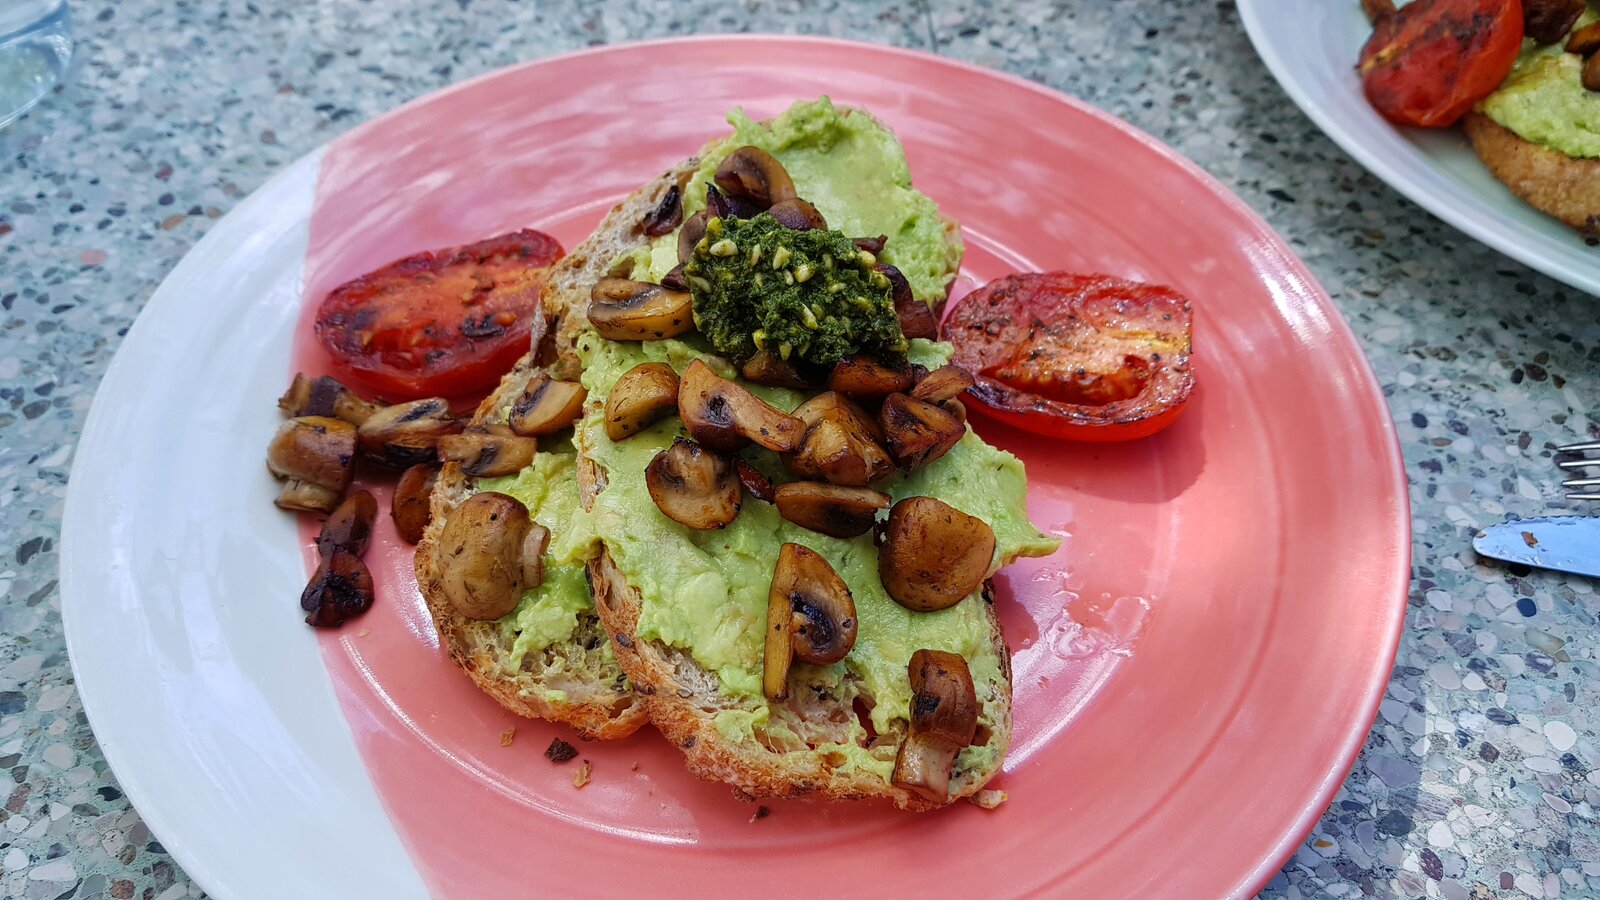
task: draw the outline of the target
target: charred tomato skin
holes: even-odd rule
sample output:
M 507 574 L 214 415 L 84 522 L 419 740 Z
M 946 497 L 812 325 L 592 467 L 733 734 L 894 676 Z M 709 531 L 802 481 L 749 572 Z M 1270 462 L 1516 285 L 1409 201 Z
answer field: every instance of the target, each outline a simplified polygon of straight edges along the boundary
M 1077 441 L 1104 442 L 1133 440 L 1157 433 L 1177 420 L 1194 390 L 1195 376 L 1191 360 L 1192 306 L 1188 299 L 1170 288 L 1103 275 L 1053 272 L 1012 275 L 996 280 L 953 303 L 942 327 L 942 337 L 956 348 L 951 362 L 973 373 L 975 384 L 965 393 L 983 414 L 1024 430 Z
M 1417 0 L 1378 20 L 1371 36 L 1361 50 L 1358 67 L 1367 99 L 1380 114 L 1397 124 L 1439 128 L 1451 126 L 1476 104 L 1497 89 L 1509 73 L 1521 49 L 1524 32 L 1523 0 Z
M 431 396 L 459 397 L 489 389 L 530 347 L 532 317 L 537 314 L 545 269 L 563 256 L 563 250 L 555 239 L 538 231 L 522 230 L 464 246 L 414 254 L 336 287 L 321 301 L 314 324 L 315 336 L 330 356 L 335 375 L 393 402 Z

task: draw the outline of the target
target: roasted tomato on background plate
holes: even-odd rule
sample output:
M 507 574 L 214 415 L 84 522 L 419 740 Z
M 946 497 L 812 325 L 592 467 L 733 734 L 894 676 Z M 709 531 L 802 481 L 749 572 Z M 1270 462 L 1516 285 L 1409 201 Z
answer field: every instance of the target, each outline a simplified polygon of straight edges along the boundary
M 460 397 L 492 388 L 530 347 L 530 325 L 547 268 L 564 254 L 557 240 L 538 231 L 523 230 L 459 247 L 420 253 L 397 261 L 336 288 L 321 302 L 314 325 L 318 341 L 331 355 L 335 374 L 393 401 L 433 396 Z
M 1364 91 L 1371 105 L 1386 118 L 1399 124 L 1427 127 L 1448 127 L 1499 87 L 1509 73 L 1520 52 L 1525 33 L 1522 0 L 1417 0 L 1377 19 L 1373 33 L 1360 52 L 1359 68 Z
M 983 413 L 1029 431 L 1081 441 L 1122 441 L 1151 435 L 1175 421 L 1191 394 L 1196 380 L 1190 363 L 1192 310 L 1189 300 L 1170 288 L 1101 275 L 1083 275 L 1056 272 L 1013 275 L 998 279 L 955 302 L 942 324 L 943 338 L 956 346 L 953 362 L 973 373 L 977 382 L 968 392 Z

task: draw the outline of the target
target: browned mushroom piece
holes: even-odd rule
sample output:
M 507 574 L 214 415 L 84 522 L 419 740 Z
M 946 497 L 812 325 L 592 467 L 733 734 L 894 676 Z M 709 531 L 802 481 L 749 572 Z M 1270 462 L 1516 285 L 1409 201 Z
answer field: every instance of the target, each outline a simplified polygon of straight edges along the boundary
M 881 443 L 882 434 L 876 422 L 862 409 L 839 394 L 830 391 L 818 395 L 795 410 L 795 415 L 807 425 L 796 451 L 782 456 L 785 466 L 802 478 L 823 479 L 834 484 L 850 486 L 864 486 L 894 472 L 895 464 Z
M 829 665 L 843 660 L 854 646 L 857 630 L 856 608 L 848 586 L 827 561 L 815 551 L 795 543 L 784 543 L 781 548 L 770 589 L 763 671 L 763 692 L 769 699 L 782 700 L 788 696 L 788 672 L 794 659 L 818 665 Z
M 349 495 L 325 520 L 316 539 L 315 544 L 322 559 L 327 559 L 336 551 L 348 552 L 358 556 L 363 556 L 369 545 L 377 510 L 376 500 L 369 491 L 362 490 Z
M 1600 53 L 1593 53 L 1587 59 L 1581 72 L 1581 83 L 1588 90 L 1592 92 L 1600 92 Z
M 607 277 L 599 280 L 592 288 L 588 316 L 589 321 L 603 338 L 620 341 L 644 341 L 676 337 L 694 328 L 691 294 L 685 291 L 674 291 L 657 284 L 616 277 Z
M 913 693 L 910 709 L 910 726 L 898 753 L 890 783 L 935 803 L 946 803 L 949 799 L 949 785 L 957 755 L 972 742 L 977 732 L 980 708 L 970 670 L 963 656 L 945 651 L 920 649 L 913 654 L 907 669 Z
M 973 376 L 965 368 L 951 364 L 932 371 L 918 381 L 908 396 L 928 403 L 939 405 L 958 397 L 975 383 Z
M 683 215 L 682 202 L 682 188 L 674 183 L 667 189 L 659 203 L 646 214 L 640 225 L 642 232 L 649 237 L 659 237 L 670 233 L 681 224 Z
M 896 392 L 886 398 L 879 412 L 879 421 L 890 452 L 901 466 L 912 471 L 920 469 L 945 455 L 965 434 L 964 407 L 959 417 L 955 411 Z
M 695 248 L 704 237 L 711 214 L 709 210 L 703 209 L 686 219 L 679 231 L 677 246 L 680 265 L 687 262 L 692 256 Z
M 606 433 L 612 441 L 620 441 L 635 435 L 649 425 L 674 412 L 677 408 L 680 379 L 669 364 L 658 362 L 637 364 L 618 378 L 606 400 L 604 411 Z
M 858 401 L 876 401 L 893 393 L 907 391 L 913 386 L 913 374 L 908 366 L 892 366 L 866 355 L 859 355 L 842 359 L 835 365 L 828 379 L 828 388 Z
M 308 416 L 290 419 L 279 427 L 267 449 L 267 466 L 274 475 L 286 480 L 275 502 L 281 508 L 305 511 L 330 512 L 338 505 L 351 481 L 357 442 L 357 429 L 349 423 L 332 417 Z
M 710 449 L 725 452 L 735 452 L 752 442 L 770 450 L 783 452 L 795 449 L 804 428 L 803 422 L 796 417 L 778 410 L 737 384 L 716 374 L 704 361 L 697 359 L 684 370 L 679 387 L 678 400 L 679 415 L 691 436 Z
M 672 445 L 656 454 L 646 468 L 646 484 L 653 501 L 660 511 L 669 518 L 689 528 L 703 530 L 723 528 L 735 519 L 741 506 L 741 483 L 732 465 L 723 457 L 692 441 L 677 437 Z
M 326 375 L 313 378 L 297 372 L 290 386 L 277 402 L 279 407 L 288 417 L 321 416 L 338 418 L 358 426 L 383 407 L 379 404 L 366 401 L 336 379 Z
M 524 555 L 528 536 L 534 525 L 525 506 L 513 497 L 495 492 L 481 492 L 471 496 L 451 510 L 440 533 L 440 585 L 447 600 L 464 617 L 476 620 L 497 620 L 514 609 L 527 585 Z
M 759 350 L 740 366 L 740 374 L 745 380 L 762 385 L 799 390 L 807 390 L 816 388 L 815 382 L 805 376 L 793 361 L 781 359 L 778 355 L 766 350 Z
M 577 382 L 555 380 L 541 374 L 532 379 L 508 412 L 508 425 L 513 433 L 524 436 L 539 436 L 553 434 L 571 426 L 582 414 L 587 391 Z
M 791 198 L 773 204 L 767 211 L 779 224 L 788 229 L 800 231 L 809 230 L 827 230 L 826 218 L 810 203 L 800 198 Z
M 391 515 L 400 538 L 414 545 L 422 539 L 431 517 L 430 498 L 440 471 L 439 464 L 421 464 L 407 468 L 398 481 L 391 498 Z
M 1526 36 L 1535 40 L 1541 46 L 1550 45 L 1564 38 L 1587 8 L 1586 0 L 1524 0 L 1522 9 L 1525 27 L 1524 32 Z
M 319 563 L 302 594 L 301 607 L 306 613 L 305 622 L 314 627 L 338 627 L 346 621 L 367 611 L 375 600 L 375 589 L 372 574 L 359 555 L 341 549 L 333 552 Z
M 528 531 L 523 540 L 521 553 L 522 575 L 522 587 L 525 591 L 541 586 L 544 580 L 545 572 L 544 558 L 551 536 L 549 529 L 537 522 L 531 522 Z
M 878 510 L 889 508 L 892 502 L 890 495 L 866 488 L 803 481 L 783 484 L 776 488 L 774 501 L 781 516 L 787 520 L 808 529 L 835 537 L 846 538 L 858 536 L 872 530 Z
M 987 523 L 931 497 L 910 497 L 895 503 L 888 518 L 878 558 L 880 579 L 888 595 L 903 607 L 916 611 L 935 611 L 951 607 L 975 591 L 990 573 L 996 545 L 995 533 Z
M 680 263 L 660 278 L 660 284 L 664 287 L 676 291 L 686 291 L 690 290 L 685 271 L 684 263 Z
M 725 195 L 745 199 L 765 208 L 782 201 L 799 198 L 794 184 L 783 164 L 766 151 L 754 146 L 746 145 L 733 151 L 720 163 L 713 180 Z
M 929 305 L 915 298 L 909 282 L 897 267 L 880 263 L 873 267 L 886 276 L 891 284 L 891 295 L 902 332 L 907 339 L 920 338 L 931 340 L 938 340 L 938 326 L 937 319 Z
M 1572 32 L 1564 48 L 1565 52 L 1587 57 L 1600 51 L 1600 20 L 1589 24 Z
M 882 254 L 886 245 L 887 239 L 887 235 L 879 235 L 874 237 L 863 237 L 851 238 L 852 242 L 860 249 L 871 253 L 875 256 Z
M 441 462 L 458 462 L 463 474 L 473 477 L 497 477 L 515 474 L 532 463 L 537 453 L 537 439 L 514 434 L 506 426 L 476 426 L 458 434 L 444 436 L 438 439 L 438 454 Z
M 741 458 L 735 458 L 733 464 L 737 475 L 746 493 L 758 499 L 770 503 L 776 500 L 776 492 L 769 478 L 753 465 Z
M 377 462 L 398 469 L 436 461 L 438 440 L 442 436 L 459 433 L 464 427 L 462 422 L 453 416 L 448 401 L 441 398 L 427 398 L 382 408 L 363 423 L 358 430 L 359 447 L 363 455 Z

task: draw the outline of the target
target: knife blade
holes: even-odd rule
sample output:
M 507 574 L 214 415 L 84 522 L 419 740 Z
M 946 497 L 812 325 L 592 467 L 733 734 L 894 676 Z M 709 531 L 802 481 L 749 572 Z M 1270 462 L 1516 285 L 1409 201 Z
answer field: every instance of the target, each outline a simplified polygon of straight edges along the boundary
M 1600 578 L 1600 516 L 1558 516 L 1513 520 L 1492 526 L 1478 533 L 1472 541 L 1477 554 L 1501 560 L 1526 564 L 1532 566 Z

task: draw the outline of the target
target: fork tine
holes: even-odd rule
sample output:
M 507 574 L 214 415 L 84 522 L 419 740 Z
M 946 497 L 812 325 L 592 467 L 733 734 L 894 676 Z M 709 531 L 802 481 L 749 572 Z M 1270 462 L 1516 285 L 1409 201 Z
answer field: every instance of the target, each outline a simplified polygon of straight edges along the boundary
M 1571 444 L 1557 447 L 1556 452 L 1566 453 L 1581 452 L 1592 450 L 1600 450 L 1600 441 L 1588 442 Z
M 1559 468 L 1567 470 L 1583 468 L 1593 466 L 1600 466 L 1600 458 L 1592 459 L 1578 459 L 1559 461 L 1557 464 Z
M 1600 486 L 1600 478 L 1581 478 L 1562 481 L 1562 487 L 1589 487 Z
M 1565 499 L 1572 500 L 1600 500 L 1600 493 L 1568 493 Z

